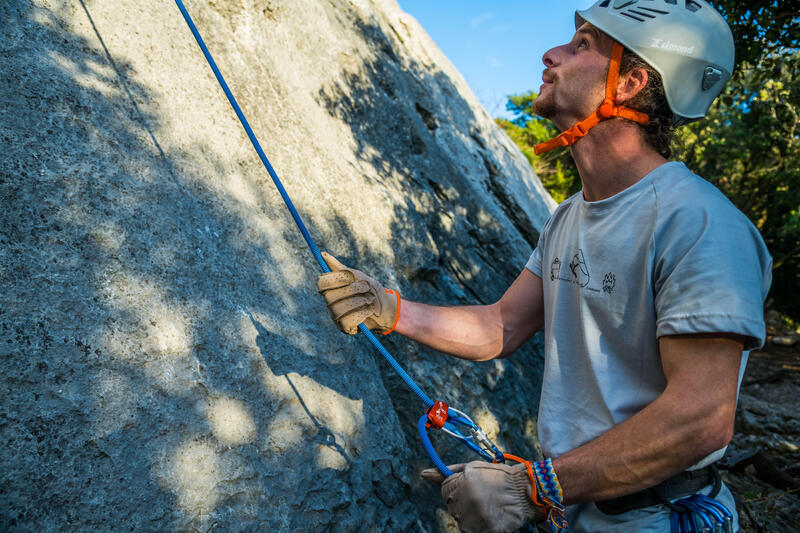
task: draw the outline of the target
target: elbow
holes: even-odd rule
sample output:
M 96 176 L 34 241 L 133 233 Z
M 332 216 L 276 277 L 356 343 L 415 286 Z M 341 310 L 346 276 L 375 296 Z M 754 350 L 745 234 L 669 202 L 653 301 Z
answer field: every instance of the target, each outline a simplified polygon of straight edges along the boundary
M 503 346 L 501 342 L 495 342 L 490 345 L 485 350 L 481 350 L 481 352 L 471 359 L 477 362 L 484 362 L 499 358 L 504 358 L 511 354 L 505 351 L 505 346 Z
M 517 345 L 511 345 L 508 343 L 504 342 L 498 352 L 491 358 L 497 358 L 502 359 L 506 358 L 516 351 L 518 347 Z
M 701 447 L 703 451 L 703 456 L 707 455 L 723 448 L 729 444 L 733 437 L 734 429 L 735 405 L 733 407 L 729 406 L 723 406 L 713 411 L 705 420 L 703 424 L 703 430 L 701 433 Z
M 497 340 L 482 348 L 474 355 L 470 359 L 477 362 L 484 362 L 496 359 L 502 359 L 507 357 L 513 353 L 516 349 L 516 346 L 510 346 L 501 340 Z

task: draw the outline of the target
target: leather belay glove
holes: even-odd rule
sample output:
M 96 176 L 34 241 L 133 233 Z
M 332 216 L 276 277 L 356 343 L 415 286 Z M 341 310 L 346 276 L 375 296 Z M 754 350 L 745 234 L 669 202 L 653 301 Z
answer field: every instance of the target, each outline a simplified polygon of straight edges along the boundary
M 544 519 L 542 510 L 533 504 L 531 482 L 524 464 L 494 464 L 478 461 L 465 464 L 457 464 L 448 467 L 453 471 L 453 475 L 445 479 L 436 469 L 426 469 L 421 474 L 422 478 L 429 481 L 442 483 L 441 492 L 450 513 L 456 519 L 460 531 L 467 533 L 490 532 L 512 532 L 529 522 L 537 523 Z
M 358 270 L 346 267 L 330 254 L 322 251 L 322 255 L 332 272 L 320 275 L 317 282 L 318 291 L 325 299 L 331 317 L 342 332 L 352 335 L 358 332 L 358 325 L 363 322 L 369 329 L 386 335 L 393 330 L 396 324 L 400 307 L 400 296 L 398 292 L 383 287 L 380 283 Z

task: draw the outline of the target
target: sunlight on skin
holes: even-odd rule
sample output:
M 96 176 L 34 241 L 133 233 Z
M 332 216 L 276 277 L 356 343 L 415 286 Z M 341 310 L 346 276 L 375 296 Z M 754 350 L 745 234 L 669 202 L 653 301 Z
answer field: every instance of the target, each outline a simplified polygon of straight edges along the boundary
M 228 446 L 247 444 L 254 440 L 256 433 L 256 429 L 254 421 L 248 410 L 243 402 L 232 398 L 220 397 L 212 400 L 206 411 L 206 416 L 216 438 Z

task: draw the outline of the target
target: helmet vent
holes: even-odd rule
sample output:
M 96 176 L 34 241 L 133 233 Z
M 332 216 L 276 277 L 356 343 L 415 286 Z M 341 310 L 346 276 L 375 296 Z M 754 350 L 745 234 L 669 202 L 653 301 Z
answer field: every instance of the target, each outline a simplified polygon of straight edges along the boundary
M 665 3 L 675 5 L 677 5 L 677 0 L 665 0 Z
M 688 11 L 694 12 L 698 11 L 703 6 L 697 2 L 693 0 L 686 0 L 685 6 Z
M 649 18 L 656 18 L 656 15 L 651 14 L 644 12 L 632 9 L 628 12 L 630 13 Z
M 642 6 L 637 9 L 644 10 L 645 10 L 649 12 L 664 15 L 670 14 L 668 12 L 652 8 Z
M 605 0 L 599 5 L 599 7 L 605 8 L 609 6 L 611 0 Z
M 645 19 L 635 15 L 629 11 L 627 12 L 621 12 L 620 14 L 627 17 L 637 21 L 639 22 L 643 22 L 646 20 Z

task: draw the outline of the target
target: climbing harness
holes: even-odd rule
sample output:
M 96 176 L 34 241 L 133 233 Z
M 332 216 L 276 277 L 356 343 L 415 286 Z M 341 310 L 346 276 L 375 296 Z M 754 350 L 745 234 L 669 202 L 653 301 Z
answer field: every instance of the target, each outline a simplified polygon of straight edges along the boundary
M 427 434 L 428 427 L 439 429 L 454 437 L 487 462 L 505 463 L 504 456 L 481 428 L 462 412 L 449 406 L 442 401 L 435 402 L 429 398 L 366 326 L 362 323 L 358 326 L 360 330 L 406 384 L 423 402 L 429 410 L 420 418 L 419 431 L 425 450 L 442 475 L 449 477 L 452 473 L 438 456 Z M 252 144 L 321 269 L 327 274 L 330 270 L 289 196 L 265 154 L 248 122 L 216 64 L 193 21 L 181 0 L 175 0 L 177 5 L 222 89 L 240 121 Z
M 560 147 L 566 147 L 573 144 L 579 139 L 587 134 L 589 130 L 605 120 L 616 117 L 624 118 L 643 125 L 649 123 L 649 117 L 645 114 L 624 106 L 616 104 L 617 87 L 622 57 L 624 49 L 618 42 L 614 42 L 606 82 L 605 97 L 601 105 L 595 112 L 554 138 L 535 145 L 534 149 L 536 156 Z
M 672 502 L 662 497 L 656 492 L 661 502 L 672 511 L 671 518 L 671 533 L 733 533 L 733 515 L 722 503 L 715 499 L 721 488 L 721 476 L 715 466 L 710 466 L 714 479 L 714 485 L 709 495 L 697 493 Z
M 681 506 L 684 510 L 674 510 L 671 516 L 671 533 L 733 533 L 733 520 L 731 512 L 716 499 L 700 494 L 696 494 L 677 501 L 671 504 L 676 507 Z
M 682 472 L 650 488 L 620 497 L 594 502 L 597 509 L 607 515 L 617 515 L 661 504 L 670 509 L 671 533 L 719 533 L 732 531 L 733 525 L 732 513 L 721 503 L 715 499 L 722 487 L 721 477 L 716 465 L 710 465 L 702 469 Z M 713 488 L 707 496 L 698 492 L 710 484 Z

